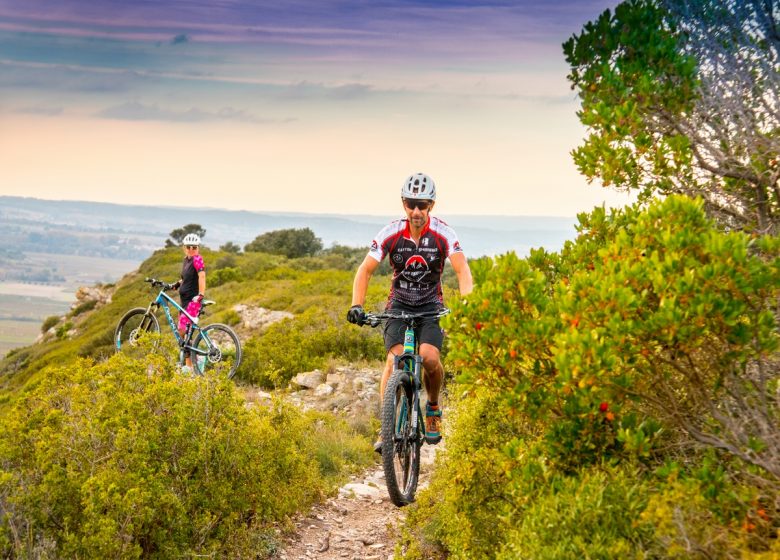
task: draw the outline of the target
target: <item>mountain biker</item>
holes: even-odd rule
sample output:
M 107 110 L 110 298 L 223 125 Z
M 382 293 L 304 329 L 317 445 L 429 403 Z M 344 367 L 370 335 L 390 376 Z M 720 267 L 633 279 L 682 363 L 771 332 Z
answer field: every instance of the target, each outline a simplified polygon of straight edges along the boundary
M 189 233 L 182 239 L 182 247 L 185 254 L 182 266 L 181 277 L 172 287 L 178 289 L 182 306 L 190 316 L 197 317 L 203 300 L 206 287 L 206 281 L 205 264 L 202 257 L 199 253 L 199 247 L 201 243 L 201 237 L 194 233 Z M 180 334 L 184 337 L 190 321 L 185 314 L 180 314 L 178 325 Z M 191 357 L 188 351 L 184 361 L 187 367 L 192 367 Z
M 443 221 L 430 215 L 436 201 L 436 188 L 432 178 L 422 173 L 416 173 L 407 178 L 401 189 L 401 198 L 406 218 L 394 221 L 380 231 L 372 242 L 369 252 L 358 269 L 354 279 L 352 305 L 347 314 L 347 321 L 361 325 L 366 315 L 363 307 L 370 278 L 384 258 L 388 257 L 393 270 L 392 282 L 386 310 L 401 310 L 414 312 L 437 311 L 443 304 L 441 277 L 447 257 L 456 274 L 461 295 L 469 294 L 473 287 L 471 272 L 454 230 Z M 427 396 L 425 426 L 425 439 L 430 444 L 437 444 L 441 439 L 441 412 L 438 401 L 443 378 L 443 367 L 439 356 L 444 336 L 437 319 L 431 319 L 421 325 L 417 334 L 425 374 L 423 379 Z M 385 346 L 388 354 L 380 385 L 380 399 L 383 395 L 394 366 L 394 356 L 402 354 L 405 326 L 403 320 L 388 320 L 384 329 Z M 375 444 L 374 449 L 381 454 L 381 441 Z

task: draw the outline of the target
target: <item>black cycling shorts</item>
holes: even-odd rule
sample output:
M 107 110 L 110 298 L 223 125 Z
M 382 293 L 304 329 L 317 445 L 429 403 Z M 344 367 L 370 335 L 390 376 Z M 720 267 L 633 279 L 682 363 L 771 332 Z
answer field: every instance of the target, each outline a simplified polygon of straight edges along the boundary
M 422 324 L 415 329 L 415 337 L 419 344 L 426 343 L 434 346 L 441 352 L 444 337 L 443 331 L 439 325 L 439 319 L 425 319 Z M 386 350 L 389 352 L 392 347 L 396 345 L 403 345 L 406 326 L 404 321 L 399 319 L 390 319 L 385 323 L 384 330 L 384 338 Z M 434 312 L 442 308 L 441 303 L 435 302 L 418 306 L 409 306 L 394 301 L 387 306 L 386 311 L 395 310 L 414 312 Z

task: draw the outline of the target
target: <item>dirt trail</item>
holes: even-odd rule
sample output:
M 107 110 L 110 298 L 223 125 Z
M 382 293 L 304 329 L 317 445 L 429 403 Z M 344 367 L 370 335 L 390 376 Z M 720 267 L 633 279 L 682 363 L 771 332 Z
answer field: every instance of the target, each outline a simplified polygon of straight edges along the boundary
M 307 515 L 296 522 L 297 531 L 288 541 L 283 550 L 274 557 L 280 560 L 306 560 L 310 559 L 333 560 L 351 559 L 356 560 L 392 560 L 398 532 L 396 527 L 405 515 L 405 509 L 396 507 L 389 501 L 381 465 L 377 464 L 352 480 L 340 489 L 338 496 L 314 507 Z M 419 490 L 427 486 L 436 452 L 442 448 L 441 444 L 436 447 L 425 445 L 421 451 L 421 470 Z

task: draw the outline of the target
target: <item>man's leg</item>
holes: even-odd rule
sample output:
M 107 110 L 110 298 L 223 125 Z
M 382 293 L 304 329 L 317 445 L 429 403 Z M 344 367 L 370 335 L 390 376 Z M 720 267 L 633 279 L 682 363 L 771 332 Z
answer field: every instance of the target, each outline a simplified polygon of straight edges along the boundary
M 440 352 L 433 344 L 422 343 L 420 346 L 420 352 L 423 362 L 424 371 L 423 382 L 430 403 L 438 403 L 439 395 L 443 380 L 443 366 L 440 359 Z
M 425 411 L 425 438 L 428 444 L 437 444 L 441 439 L 441 412 L 438 401 L 443 380 L 443 367 L 440 360 L 440 352 L 438 348 L 432 344 L 422 343 L 419 350 L 423 360 L 423 366 L 425 370 L 423 380 L 427 395 L 427 401 Z

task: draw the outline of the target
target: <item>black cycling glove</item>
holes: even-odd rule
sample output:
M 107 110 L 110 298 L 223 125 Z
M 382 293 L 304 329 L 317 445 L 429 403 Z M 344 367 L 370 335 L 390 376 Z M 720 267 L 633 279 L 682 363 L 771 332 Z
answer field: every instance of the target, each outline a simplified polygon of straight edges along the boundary
M 353 305 L 349 310 L 347 314 L 347 320 L 351 323 L 359 325 L 363 324 L 366 315 L 362 305 Z

